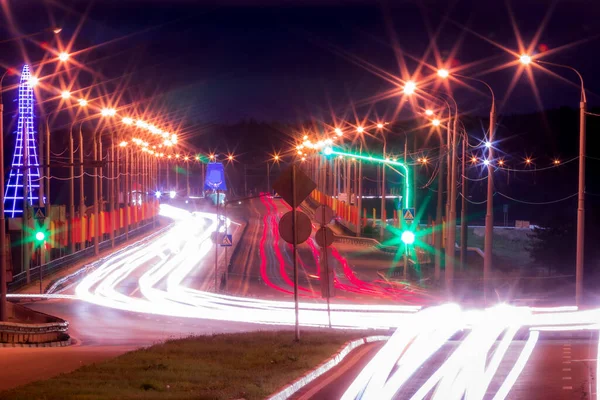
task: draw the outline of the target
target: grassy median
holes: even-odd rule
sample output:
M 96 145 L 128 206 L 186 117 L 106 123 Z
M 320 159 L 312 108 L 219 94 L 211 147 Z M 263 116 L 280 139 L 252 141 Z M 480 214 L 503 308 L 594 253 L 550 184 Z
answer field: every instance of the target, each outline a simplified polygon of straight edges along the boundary
M 193 337 L 170 341 L 128 353 L 109 361 L 82 367 L 75 371 L 44 381 L 40 381 L 12 390 L 0 393 L 0 399 L 48 399 L 228 399 L 262 399 L 327 359 L 347 341 L 373 333 L 358 332 L 322 331 L 303 332 L 301 343 L 293 342 L 293 331 L 261 332 Z

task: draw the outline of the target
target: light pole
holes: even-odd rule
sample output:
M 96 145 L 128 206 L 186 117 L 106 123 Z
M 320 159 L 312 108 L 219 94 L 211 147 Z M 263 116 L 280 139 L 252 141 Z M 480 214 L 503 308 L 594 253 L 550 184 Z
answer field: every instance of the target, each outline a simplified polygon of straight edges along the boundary
M 554 67 L 571 70 L 578 76 L 580 83 L 579 131 L 579 155 L 578 178 L 577 226 L 576 251 L 576 305 L 580 306 L 582 301 L 583 291 L 584 244 L 585 240 L 585 169 L 586 147 L 586 104 L 587 102 L 583 77 L 578 70 L 570 66 L 539 60 L 534 60 L 528 55 L 520 55 L 519 61 L 523 64 L 527 65 L 533 62 Z
M 494 224 L 493 209 L 494 179 L 493 178 L 494 167 L 493 162 L 494 158 L 493 143 L 495 135 L 496 116 L 495 97 L 493 90 L 489 84 L 482 80 L 475 78 L 459 75 L 455 75 L 461 78 L 478 82 L 486 86 L 490 92 L 492 99 L 490 111 L 488 136 L 487 141 L 488 157 L 484 159 L 484 163 L 487 167 L 488 174 L 485 225 L 484 250 L 484 268 L 483 272 L 484 298 L 484 302 L 488 301 L 489 281 L 490 282 L 493 263 L 492 257 L 493 239 L 493 222 Z
M 5 253 L 7 251 L 4 202 L 4 166 L 3 125 L 3 118 L 2 83 L 9 70 L 6 70 L 0 78 L 0 321 L 2 322 L 7 321 L 8 317 L 7 310 L 7 302 L 6 298 L 7 292 L 7 267 Z

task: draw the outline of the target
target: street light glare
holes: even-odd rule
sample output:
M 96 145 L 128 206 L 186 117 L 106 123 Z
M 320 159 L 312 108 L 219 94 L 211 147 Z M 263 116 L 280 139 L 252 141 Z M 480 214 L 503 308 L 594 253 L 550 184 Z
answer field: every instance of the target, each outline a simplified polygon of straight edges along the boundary
M 532 59 L 530 58 L 532 57 L 526 54 L 524 54 L 520 56 L 519 60 L 523 65 L 527 65 L 531 63 Z
M 383 124 L 382 123 L 378 123 L 377 126 L 378 129 L 382 129 L 383 128 Z
M 63 62 L 67 61 L 69 59 L 70 55 L 66 52 L 61 52 L 58 57 L 59 60 Z
M 28 81 L 29 86 L 34 87 L 38 85 L 39 83 L 39 78 L 35 77 L 36 76 L 32 76 L 28 79 L 27 83 Z
M 425 112 L 425 113 L 427 116 L 431 116 L 433 115 L 433 111 L 431 109 L 427 109 Z
M 449 71 L 445 69 L 439 69 L 437 72 L 438 76 L 442 78 L 447 78 L 449 75 Z
M 487 141 L 485 143 L 485 147 L 488 148 L 492 147 L 491 146 L 491 142 Z
M 362 126 L 358 126 L 357 128 L 357 132 L 359 133 L 363 133 L 364 132 L 364 128 Z
M 414 92 L 416 89 L 416 83 L 412 81 L 407 81 L 404 87 L 404 93 L 409 95 L 414 93 Z
M 123 123 L 128 125 L 132 125 L 133 123 L 133 119 L 129 117 L 124 117 L 122 120 Z
M 440 120 L 436 118 L 437 119 L 433 119 L 432 121 L 432 125 L 435 126 L 439 126 L 441 122 Z
M 490 163 L 490 161 L 486 159 L 485 159 L 483 163 L 484 163 L 485 166 L 488 166 Z
M 84 99 L 79 99 L 78 102 L 81 107 L 84 107 L 88 105 L 88 101 Z
M 64 99 L 69 99 L 71 97 L 71 93 L 68 91 L 65 91 L 61 92 L 61 97 Z
M 116 110 L 113 108 L 103 108 L 101 111 L 101 115 L 104 116 L 113 116 L 116 114 Z
M 45 235 L 44 232 L 40 231 L 38 231 L 37 233 L 36 231 L 35 237 L 37 241 L 43 241 L 45 239 Z
M 120 143 L 120 147 L 125 147 L 127 146 L 127 142 L 125 141 L 123 141 Z
M 335 130 L 335 132 L 338 136 L 342 136 L 343 134 L 342 130 L 339 128 L 335 128 L 334 132 Z

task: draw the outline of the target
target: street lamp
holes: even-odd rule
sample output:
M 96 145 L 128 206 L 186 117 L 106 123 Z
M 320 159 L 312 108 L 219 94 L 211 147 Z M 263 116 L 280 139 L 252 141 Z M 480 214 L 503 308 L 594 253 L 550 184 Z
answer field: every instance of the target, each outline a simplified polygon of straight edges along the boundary
M 405 94 L 409 95 L 414 93 L 416 89 L 416 83 L 413 81 L 407 81 L 404 86 L 404 88 L 403 90 Z
M 425 112 L 425 113 L 427 116 L 431 116 L 433 115 L 433 111 L 431 109 L 427 109 Z
M 437 71 L 437 75 L 440 77 L 445 79 L 446 78 L 449 76 L 449 71 L 445 69 L 440 69 Z
M 79 99 L 78 102 L 81 107 L 84 107 L 88 105 L 88 101 L 85 99 Z
M 335 130 L 334 130 L 337 136 L 342 136 L 343 134 L 342 130 L 338 127 L 339 128 L 335 128 Z
M 438 126 L 442 123 L 441 122 L 439 119 L 436 118 L 432 120 L 432 125 L 437 127 Z
M 58 59 L 63 62 L 65 62 L 69 59 L 70 55 L 66 52 L 62 52 L 58 55 Z
M 486 208 L 485 225 L 484 248 L 484 266 L 483 271 L 484 297 L 484 301 L 487 301 L 488 284 L 491 277 L 492 261 L 493 233 L 493 226 L 494 222 L 493 213 L 493 197 L 494 191 L 493 168 L 493 148 L 492 144 L 494 139 L 495 133 L 496 118 L 495 99 L 494 91 L 488 83 L 482 80 L 476 78 L 460 75 L 455 76 L 483 84 L 490 92 L 492 99 L 490 110 L 490 118 L 487 142 L 491 144 L 486 147 L 488 152 L 486 161 L 488 161 L 486 165 L 488 171 Z M 454 194 L 451 198 L 455 200 Z M 454 243 L 451 244 L 454 248 Z M 448 232 L 451 234 L 454 232 Z
M 583 77 L 579 71 L 572 67 L 566 65 L 537 60 L 535 62 L 541 64 L 569 70 L 573 71 L 578 76 L 580 83 L 579 132 L 579 159 L 578 188 L 577 223 L 576 265 L 576 305 L 579 306 L 581 302 L 583 293 L 583 274 L 585 229 L 585 171 L 586 149 L 586 105 L 587 101 Z M 519 61 L 524 65 L 528 65 L 534 61 L 531 56 L 524 54 L 520 56 Z
M 70 92 L 65 90 L 66 91 L 62 91 L 61 94 L 62 99 L 65 99 L 66 100 L 70 98 L 71 97 L 71 93 Z
M 531 63 L 532 61 L 532 59 L 530 55 L 524 54 L 519 57 L 519 61 L 524 65 L 527 65 Z
M 360 126 L 357 127 L 357 132 L 362 134 L 364 131 L 364 127 Z

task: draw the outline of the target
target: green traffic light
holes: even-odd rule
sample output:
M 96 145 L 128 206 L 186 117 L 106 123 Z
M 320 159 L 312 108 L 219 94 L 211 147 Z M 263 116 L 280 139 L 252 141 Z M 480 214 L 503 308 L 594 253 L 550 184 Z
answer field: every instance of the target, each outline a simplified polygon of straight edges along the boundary
M 37 231 L 39 232 L 36 232 L 35 237 L 36 240 L 41 242 L 42 241 L 45 239 L 45 233 L 41 231 Z
M 404 231 L 401 236 L 401 239 L 403 243 L 407 245 L 411 245 L 413 244 L 415 240 L 415 236 L 413 232 L 411 231 Z

